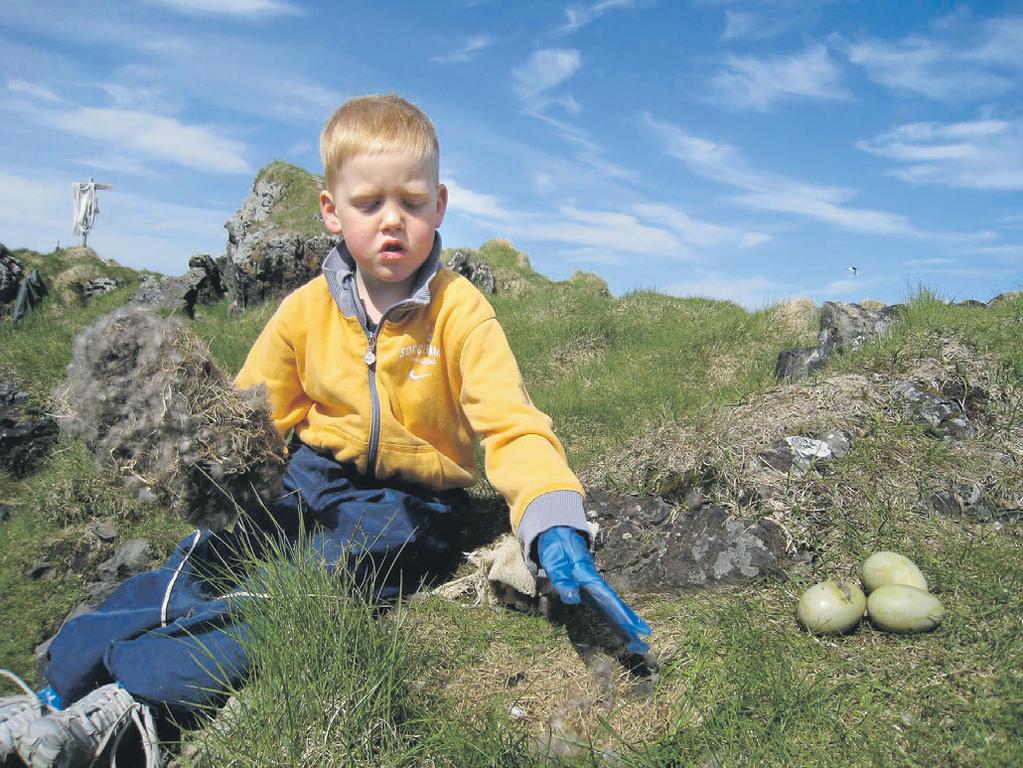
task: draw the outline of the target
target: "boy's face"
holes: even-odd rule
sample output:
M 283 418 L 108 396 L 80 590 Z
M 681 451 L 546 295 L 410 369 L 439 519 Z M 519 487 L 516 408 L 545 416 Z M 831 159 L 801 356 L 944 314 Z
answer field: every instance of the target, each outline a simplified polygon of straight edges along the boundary
M 432 162 L 397 153 L 356 155 L 344 161 L 339 169 L 332 189 L 322 191 L 320 195 L 321 212 L 328 232 L 342 235 L 368 287 L 410 283 L 432 249 L 435 232 L 442 222 L 447 202 L 447 189 L 436 182 Z

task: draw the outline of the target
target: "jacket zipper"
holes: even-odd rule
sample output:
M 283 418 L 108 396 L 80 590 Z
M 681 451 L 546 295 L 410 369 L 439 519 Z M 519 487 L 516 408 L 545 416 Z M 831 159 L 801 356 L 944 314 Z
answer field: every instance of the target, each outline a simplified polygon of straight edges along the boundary
M 368 370 L 368 379 L 371 401 L 371 424 L 367 468 L 368 473 L 375 477 L 376 471 L 376 463 L 379 446 L 381 412 L 379 397 L 376 386 L 376 348 L 379 335 L 390 312 L 401 305 L 397 303 L 384 312 L 376 326 L 376 330 L 372 332 L 365 328 L 368 345 L 367 351 L 363 358 Z

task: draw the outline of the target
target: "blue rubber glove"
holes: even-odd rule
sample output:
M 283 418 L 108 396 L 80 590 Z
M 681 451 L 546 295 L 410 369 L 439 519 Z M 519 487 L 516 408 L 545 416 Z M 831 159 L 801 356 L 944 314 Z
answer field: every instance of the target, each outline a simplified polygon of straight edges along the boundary
M 644 655 L 650 648 L 639 636 L 650 636 L 652 631 L 648 624 L 626 605 L 612 588 L 598 573 L 584 537 L 578 530 L 567 526 L 555 526 L 542 532 L 537 539 L 537 553 L 540 565 L 546 573 L 562 602 L 566 604 L 579 604 L 582 591 L 590 599 L 614 631 L 626 641 L 628 651 Z

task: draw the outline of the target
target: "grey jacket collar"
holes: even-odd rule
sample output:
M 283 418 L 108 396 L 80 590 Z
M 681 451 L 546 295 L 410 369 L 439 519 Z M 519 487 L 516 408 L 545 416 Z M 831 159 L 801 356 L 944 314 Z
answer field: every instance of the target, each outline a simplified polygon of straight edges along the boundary
M 355 277 L 356 264 L 343 240 L 332 249 L 322 263 L 321 269 L 326 279 L 330 293 L 339 309 L 343 315 L 357 317 L 362 325 L 366 327 L 366 317 L 364 308 L 358 296 Z M 409 296 L 387 311 L 388 319 L 393 320 L 398 319 L 407 311 L 419 306 L 427 306 L 431 301 L 430 283 L 441 267 L 440 253 L 442 249 L 440 233 L 435 233 L 435 239 L 429 255 L 416 274 Z

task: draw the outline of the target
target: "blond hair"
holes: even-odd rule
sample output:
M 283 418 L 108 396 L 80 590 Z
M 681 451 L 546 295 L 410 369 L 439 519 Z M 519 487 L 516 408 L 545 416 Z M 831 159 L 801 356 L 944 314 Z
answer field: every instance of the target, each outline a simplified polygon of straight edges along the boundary
M 321 134 L 320 149 L 327 186 L 333 188 L 337 172 L 343 162 L 356 155 L 363 154 L 399 153 L 430 161 L 433 167 L 435 180 L 439 180 L 439 143 L 432 123 L 421 109 L 396 94 L 362 96 L 350 100 L 337 109 L 327 121 Z

